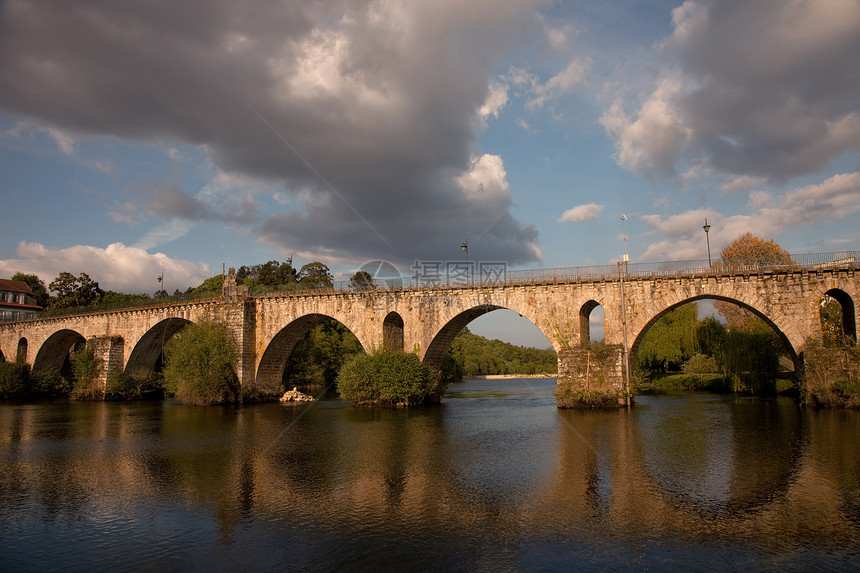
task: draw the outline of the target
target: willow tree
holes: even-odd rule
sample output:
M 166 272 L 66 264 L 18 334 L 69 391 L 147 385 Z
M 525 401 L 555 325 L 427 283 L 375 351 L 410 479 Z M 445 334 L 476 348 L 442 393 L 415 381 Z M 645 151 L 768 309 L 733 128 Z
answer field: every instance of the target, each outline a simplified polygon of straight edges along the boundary
M 667 368 L 671 365 L 678 366 L 698 351 L 700 347 L 698 318 L 698 305 L 694 303 L 688 303 L 671 310 L 662 316 L 647 330 L 638 346 L 636 357 L 639 364 L 645 368 L 652 369 L 660 367 Z

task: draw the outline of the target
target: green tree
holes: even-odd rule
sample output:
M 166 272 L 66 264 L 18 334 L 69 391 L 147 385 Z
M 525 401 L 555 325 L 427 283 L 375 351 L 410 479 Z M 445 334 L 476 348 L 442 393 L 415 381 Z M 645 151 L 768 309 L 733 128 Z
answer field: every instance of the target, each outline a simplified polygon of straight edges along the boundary
M 343 365 L 338 376 L 337 385 L 341 398 L 352 402 L 356 405 L 404 406 L 416 406 L 439 401 L 443 388 L 427 365 L 423 364 L 415 354 L 382 350 L 378 350 L 368 354 L 358 354 Z
M 362 352 L 361 345 L 355 336 L 342 324 L 332 319 L 314 327 L 297 343 L 291 354 L 284 373 L 284 385 L 286 389 L 295 386 L 306 387 L 328 387 L 336 381 L 337 375 L 344 362 L 356 354 Z
M 639 344 L 635 360 L 644 368 L 661 368 L 678 367 L 696 353 L 700 348 L 697 316 L 698 312 L 698 306 L 695 302 L 680 306 L 668 312 L 658 319 L 647 331 Z
M 725 372 L 733 376 L 735 380 L 735 391 L 764 395 L 772 395 L 776 393 L 776 380 L 779 370 L 779 357 L 782 351 L 782 343 L 775 331 L 762 320 L 756 319 L 728 329 L 722 352 L 722 365 Z
M 223 286 L 224 275 L 219 274 L 205 280 L 199 285 L 190 291 L 190 294 L 197 296 L 201 296 L 207 293 L 211 293 L 214 296 L 220 296 Z
M 104 367 L 104 361 L 96 356 L 93 349 L 89 346 L 83 346 L 72 353 L 71 362 L 73 377 L 71 396 L 72 400 L 101 400 L 104 396 L 104 389 L 101 385 L 99 378 Z
M 357 290 L 372 290 L 374 287 L 374 283 L 373 278 L 367 271 L 359 270 L 351 277 L 349 282 L 350 288 Z
M 49 301 L 49 295 L 44 282 L 36 274 L 25 274 L 17 271 L 10 279 L 16 281 L 21 281 L 27 284 L 34 296 L 37 305 L 41 306 L 43 308 L 47 308 Z
M 842 309 L 841 304 L 835 299 L 827 295 L 822 298 L 819 306 L 820 322 L 823 342 L 824 346 L 834 348 L 853 344 L 853 340 L 847 340 L 844 333 Z
M 170 339 L 165 347 L 165 357 L 164 380 L 165 388 L 171 391 L 183 402 L 198 405 L 233 403 L 240 399 L 240 390 L 235 368 L 238 358 L 238 353 L 224 325 L 209 321 L 203 322 L 188 325 Z
M 103 293 L 100 300 L 100 304 L 121 305 L 144 304 L 152 300 L 148 294 L 126 294 L 108 290 Z
M 303 266 L 298 275 L 301 286 L 305 288 L 331 288 L 333 285 L 333 277 L 330 272 L 328 267 L 324 264 L 320 262 L 312 262 Z
M 443 380 L 450 381 L 460 380 L 465 376 L 508 374 L 555 374 L 557 370 L 557 354 L 551 349 L 540 349 L 518 346 L 498 340 L 491 340 L 472 333 L 465 327 L 452 342 L 443 360 L 442 371 Z
M 56 279 L 49 284 L 49 289 L 53 292 L 57 293 L 55 298 L 51 299 L 50 308 L 67 308 L 88 306 L 98 303 L 104 292 L 99 287 L 98 282 L 94 282 L 86 273 L 81 273 L 78 278 L 67 272 L 61 272 Z
M 249 286 L 280 286 L 294 284 L 297 282 L 297 271 L 292 267 L 291 262 L 287 261 L 281 263 L 275 260 L 271 260 L 265 263 L 251 266 L 241 266 L 237 271 L 236 275 L 238 280 Z

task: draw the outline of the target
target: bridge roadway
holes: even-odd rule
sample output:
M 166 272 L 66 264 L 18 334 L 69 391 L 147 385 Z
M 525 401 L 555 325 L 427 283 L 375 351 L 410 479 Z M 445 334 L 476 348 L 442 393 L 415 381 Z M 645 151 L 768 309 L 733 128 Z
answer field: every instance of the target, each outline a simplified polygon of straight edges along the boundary
M 621 347 L 624 339 L 624 317 L 630 354 L 634 355 L 643 334 L 660 316 L 683 303 L 708 298 L 734 302 L 754 312 L 773 327 L 785 344 L 798 372 L 802 364 L 802 353 L 808 337 L 821 338 L 819 304 L 828 294 L 842 305 L 845 333 L 856 338 L 854 302 L 860 294 L 856 263 L 839 261 L 824 268 L 803 268 L 682 273 L 672 276 L 629 276 L 623 280 L 626 313 L 622 313 L 621 282 L 616 275 L 597 278 L 539 278 L 524 284 L 490 284 L 294 294 L 279 293 L 251 296 L 247 287 L 236 286 L 234 277 L 228 274 L 221 297 L 197 301 L 97 312 L 0 324 L 0 359 L 30 364 L 34 373 L 49 367 L 61 369 L 71 352 L 83 342 L 93 346 L 107 366 L 103 375 L 105 385 L 108 371 L 119 369 L 140 377 L 156 369 L 164 343 L 186 324 L 207 318 L 224 321 L 242 353 L 236 372 L 242 384 L 277 393 L 289 356 L 299 339 L 315 325 L 331 317 L 345 325 L 366 349 L 383 347 L 414 352 L 425 362 L 438 370 L 452 340 L 471 320 L 497 309 L 509 309 L 528 319 L 546 335 L 559 357 L 558 390 L 616 393 L 623 390 Z M 605 311 L 605 343 L 619 346 L 603 364 L 597 364 L 582 350 L 590 341 L 588 316 L 599 304 Z

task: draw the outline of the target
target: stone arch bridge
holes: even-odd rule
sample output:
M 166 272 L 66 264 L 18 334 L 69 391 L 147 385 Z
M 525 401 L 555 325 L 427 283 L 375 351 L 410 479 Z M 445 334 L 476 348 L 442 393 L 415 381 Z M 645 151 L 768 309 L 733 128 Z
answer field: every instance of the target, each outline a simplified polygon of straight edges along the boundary
M 0 359 L 30 364 L 34 372 L 50 367 L 60 370 L 71 352 L 84 343 L 91 345 L 105 362 L 104 384 L 108 384 L 107 372 L 118 369 L 144 377 L 158 367 L 164 343 L 186 324 L 207 318 L 225 322 L 242 353 L 236 372 L 243 386 L 254 386 L 266 392 L 278 392 L 290 353 L 300 338 L 313 326 L 331 317 L 345 325 L 367 350 L 382 347 L 415 352 L 426 363 L 439 370 L 451 341 L 471 320 L 497 309 L 509 309 L 528 319 L 546 335 L 559 357 L 558 390 L 621 395 L 624 391 L 622 348 L 626 336 L 629 352 L 634 353 L 643 333 L 663 314 L 686 302 L 707 298 L 736 302 L 764 319 L 780 335 L 799 372 L 806 340 L 821 337 L 819 306 L 823 296 L 830 295 L 842 305 L 845 332 L 856 339 L 855 301 L 860 294 L 860 278 L 853 257 L 825 264 L 776 269 L 683 269 L 670 272 L 630 268 L 622 281 L 619 273 L 588 276 L 547 272 L 530 278 L 434 287 L 418 286 L 318 292 L 295 294 L 279 292 L 250 296 L 248 289 L 226 280 L 221 298 L 72 315 L 0 324 Z M 599 305 L 605 310 L 605 339 L 610 353 L 597 361 L 588 353 L 590 312 Z

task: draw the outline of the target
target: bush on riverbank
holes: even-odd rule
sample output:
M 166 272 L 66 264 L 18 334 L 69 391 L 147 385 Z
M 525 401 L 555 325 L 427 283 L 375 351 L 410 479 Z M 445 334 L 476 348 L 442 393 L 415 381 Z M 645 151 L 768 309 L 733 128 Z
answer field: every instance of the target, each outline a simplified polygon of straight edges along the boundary
M 821 407 L 860 408 L 860 346 L 847 346 L 839 348 L 827 348 L 820 341 L 809 339 L 804 352 L 805 369 L 806 399 L 808 404 Z
M 160 399 L 164 397 L 164 387 L 162 377 L 156 373 L 144 378 L 135 377 L 121 370 L 114 370 L 108 374 L 108 389 L 105 396 L 105 400 L 118 401 L 129 401 L 147 399 Z
M 0 362 L 0 398 L 6 399 L 13 398 L 21 398 L 26 397 L 29 392 L 30 369 L 28 365 L 22 365 L 4 362 Z
M 84 346 L 72 354 L 71 363 L 73 378 L 71 394 L 71 400 L 86 401 L 103 400 L 104 396 L 104 391 L 99 379 L 105 362 L 96 356 L 92 347 Z
M 357 406 L 379 406 L 412 407 L 438 402 L 444 389 L 430 368 L 421 362 L 415 354 L 382 350 L 378 350 L 368 354 L 358 354 L 344 364 L 338 375 L 337 387 L 342 399 L 351 401 Z
M 196 405 L 211 405 L 237 402 L 240 396 L 240 389 L 235 370 L 238 354 L 225 326 L 209 321 L 203 321 L 198 323 L 188 325 L 170 339 L 165 348 L 165 357 L 164 380 L 165 390 L 184 402 Z

